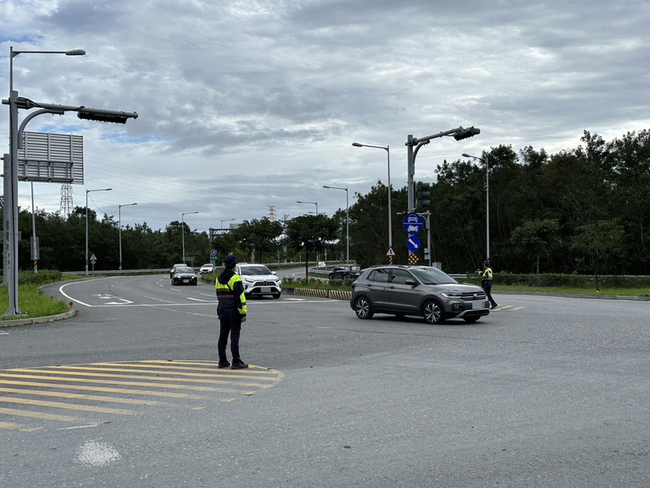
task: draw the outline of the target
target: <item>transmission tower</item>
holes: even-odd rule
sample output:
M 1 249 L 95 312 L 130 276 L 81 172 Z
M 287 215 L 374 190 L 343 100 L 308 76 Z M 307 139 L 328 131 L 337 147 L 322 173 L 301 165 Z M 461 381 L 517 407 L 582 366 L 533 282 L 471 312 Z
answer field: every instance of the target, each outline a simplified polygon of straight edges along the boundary
M 276 216 L 275 210 L 275 206 L 268 206 L 269 210 L 269 212 L 270 220 L 273 221 L 275 220 L 275 214 Z
M 72 187 L 71 183 L 65 183 L 61 185 L 60 196 L 61 194 L 60 203 L 60 212 L 59 212 L 62 217 L 68 217 L 72 211 L 73 206 Z

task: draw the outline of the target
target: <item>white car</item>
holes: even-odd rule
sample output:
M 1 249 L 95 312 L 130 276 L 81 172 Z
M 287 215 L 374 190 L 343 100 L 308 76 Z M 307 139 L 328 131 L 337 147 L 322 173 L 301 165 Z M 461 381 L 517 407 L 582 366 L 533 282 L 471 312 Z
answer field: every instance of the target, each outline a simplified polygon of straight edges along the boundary
M 281 278 L 277 277 L 275 272 L 271 272 L 265 265 L 257 264 L 238 263 L 234 271 L 241 277 L 246 297 L 255 296 L 271 295 L 274 298 L 280 298 L 282 290 L 282 283 Z
M 214 264 L 210 263 L 207 263 L 201 266 L 199 271 L 201 275 L 210 273 L 214 273 L 216 268 L 215 268 Z

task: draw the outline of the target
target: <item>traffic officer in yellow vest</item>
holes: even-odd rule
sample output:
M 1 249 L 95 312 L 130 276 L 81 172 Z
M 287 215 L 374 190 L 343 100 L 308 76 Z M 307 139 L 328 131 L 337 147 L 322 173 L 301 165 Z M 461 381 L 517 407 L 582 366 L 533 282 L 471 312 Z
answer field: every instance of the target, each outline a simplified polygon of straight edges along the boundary
M 218 300 L 217 313 L 220 323 L 220 333 L 218 341 L 219 368 L 225 368 L 229 366 L 233 369 L 243 369 L 249 366 L 241 360 L 239 352 L 239 341 L 242 322 L 246 321 L 247 308 L 245 295 L 241 277 L 234 272 L 237 261 L 234 255 L 228 255 L 224 260 L 224 270 L 217 278 L 215 282 L 216 294 Z M 230 345 L 232 356 L 232 365 L 227 361 L 226 350 L 229 334 L 230 336 Z
M 492 297 L 491 292 L 493 281 L 493 272 L 490 266 L 489 260 L 483 263 L 483 272 L 479 271 L 482 281 L 482 287 L 484 290 L 489 301 L 490 301 L 492 310 L 498 306 Z

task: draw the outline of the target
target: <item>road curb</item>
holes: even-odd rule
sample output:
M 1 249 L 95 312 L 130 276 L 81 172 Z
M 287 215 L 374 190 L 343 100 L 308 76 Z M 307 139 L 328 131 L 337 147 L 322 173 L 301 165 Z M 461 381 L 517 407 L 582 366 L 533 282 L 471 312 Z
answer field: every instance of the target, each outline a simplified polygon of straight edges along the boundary
M 76 310 L 71 308 L 68 312 L 60 314 L 48 316 L 19 319 L 0 320 L 0 328 L 4 328 L 24 325 L 28 325 L 45 323 L 68 319 L 75 316 L 77 312 Z

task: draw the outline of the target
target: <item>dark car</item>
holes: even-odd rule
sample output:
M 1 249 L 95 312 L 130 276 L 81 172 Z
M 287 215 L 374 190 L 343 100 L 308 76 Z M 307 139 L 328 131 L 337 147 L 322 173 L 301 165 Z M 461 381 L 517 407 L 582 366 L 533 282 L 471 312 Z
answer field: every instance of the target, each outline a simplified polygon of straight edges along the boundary
M 184 284 L 193 285 L 197 285 L 197 276 L 192 268 L 188 266 L 175 265 L 172 271 L 171 282 L 172 285 L 179 285 Z
M 178 264 L 174 264 L 171 269 L 170 272 L 170 279 L 172 278 L 178 267 L 184 267 L 188 266 L 184 263 L 180 263 Z
M 353 265 L 345 264 L 343 265 L 338 265 L 332 269 L 329 274 L 329 279 L 357 279 L 360 275 L 360 265 Z
M 428 323 L 434 324 L 441 323 L 446 319 L 461 318 L 468 322 L 474 322 L 481 317 L 489 314 L 489 302 L 483 289 L 477 286 L 461 284 L 437 268 L 422 266 L 377 266 L 365 269 L 354 284 L 350 305 L 360 319 L 370 319 L 374 313 L 392 314 L 401 317 L 406 315 L 423 317 Z

